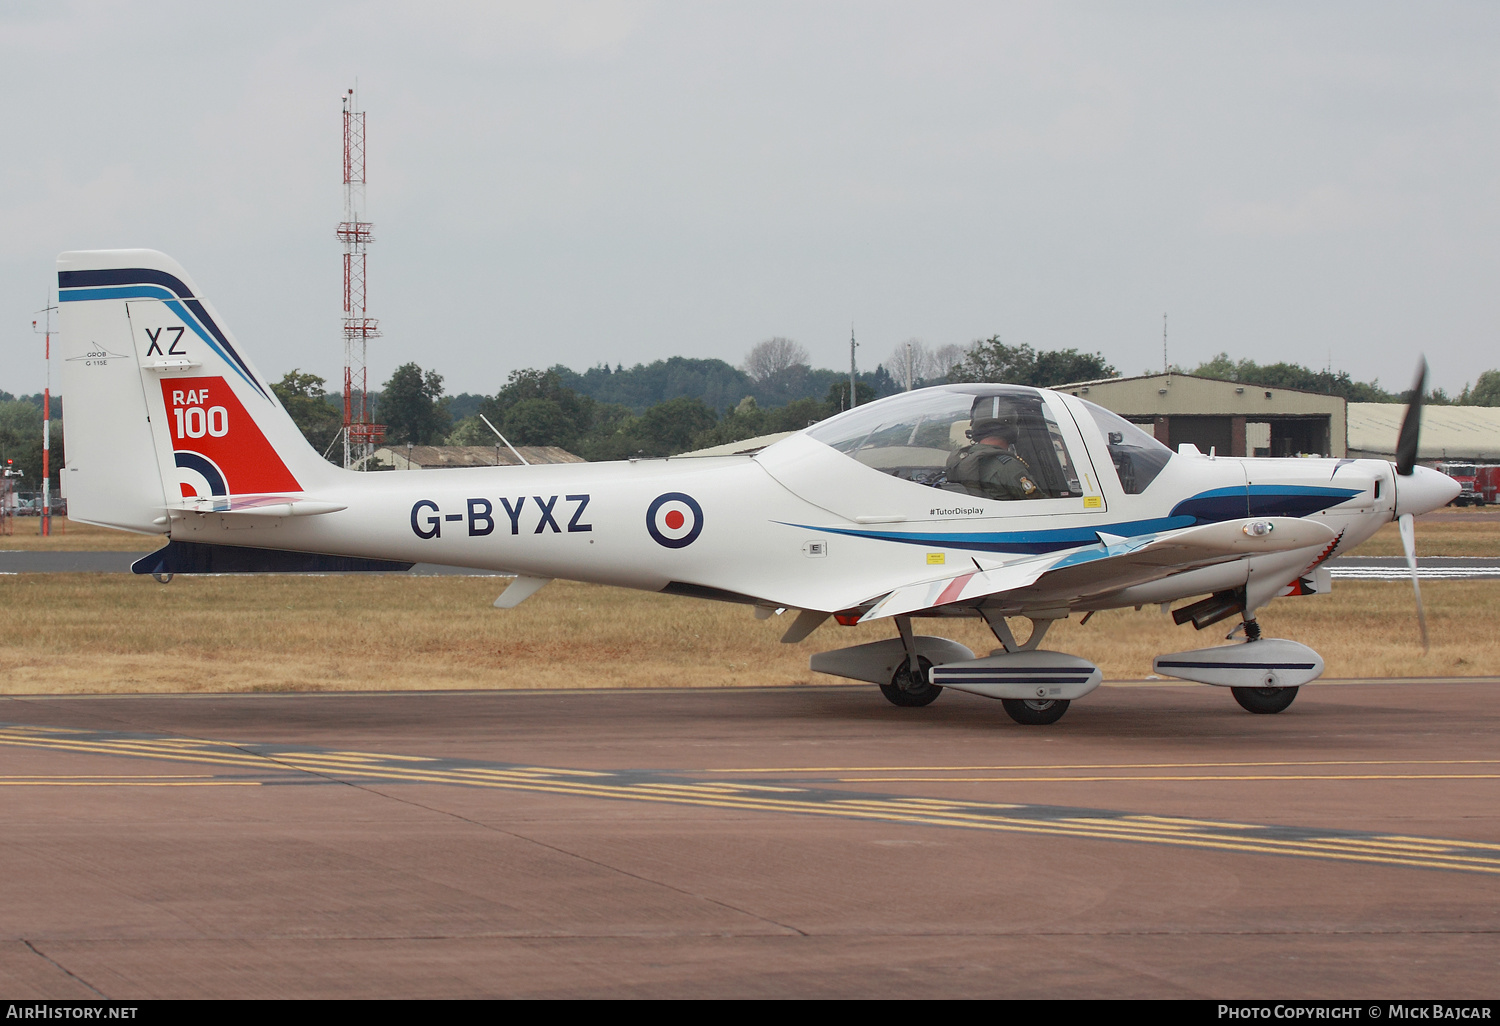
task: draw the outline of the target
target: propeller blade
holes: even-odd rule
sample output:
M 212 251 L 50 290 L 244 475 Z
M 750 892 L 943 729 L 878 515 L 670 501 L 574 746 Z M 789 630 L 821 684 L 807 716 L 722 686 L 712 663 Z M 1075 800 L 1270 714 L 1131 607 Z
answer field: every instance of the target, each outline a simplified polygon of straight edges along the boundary
M 1427 368 L 1424 356 L 1419 361 L 1417 372 L 1408 403 L 1406 413 L 1399 431 L 1396 449 L 1396 470 L 1400 476 L 1410 476 L 1416 463 L 1421 414 Z
M 1420 592 L 1415 550 L 1414 525 L 1414 516 L 1408 513 L 1398 517 L 1398 526 L 1406 558 L 1411 575 L 1424 652 L 1429 651 L 1429 640 L 1425 614 Z

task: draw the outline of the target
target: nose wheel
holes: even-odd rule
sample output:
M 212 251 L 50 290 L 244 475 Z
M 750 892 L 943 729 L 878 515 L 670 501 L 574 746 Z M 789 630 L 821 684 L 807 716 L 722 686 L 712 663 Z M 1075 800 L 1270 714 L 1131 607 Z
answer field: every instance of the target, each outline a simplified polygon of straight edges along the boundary
M 1296 697 L 1299 689 L 1295 687 L 1274 688 L 1232 687 L 1233 696 L 1240 706 L 1250 712 L 1260 714 L 1276 714 L 1288 708 Z
M 1047 725 L 1057 722 L 1066 712 L 1070 704 L 1069 700 L 1001 699 L 1006 712 L 1015 722 L 1025 725 Z
M 880 684 L 881 691 L 892 704 L 903 707 L 921 707 L 930 704 L 941 694 L 943 687 L 929 683 L 929 672 L 933 664 L 927 657 L 918 656 L 916 673 L 911 670 L 910 656 L 898 667 L 889 684 Z

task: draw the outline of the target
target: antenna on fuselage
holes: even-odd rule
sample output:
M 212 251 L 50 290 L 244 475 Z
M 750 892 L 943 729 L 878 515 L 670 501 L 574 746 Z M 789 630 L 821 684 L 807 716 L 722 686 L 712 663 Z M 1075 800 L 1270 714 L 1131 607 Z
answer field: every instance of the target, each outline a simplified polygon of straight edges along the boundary
M 482 414 L 482 413 L 478 414 L 483 421 L 510 450 L 523 465 L 530 465 L 525 459 L 495 426 Z
M 855 352 L 857 345 L 853 324 L 851 322 L 850 357 L 850 380 L 849 409 L 853 409 L 856 404 L 856 375 Z

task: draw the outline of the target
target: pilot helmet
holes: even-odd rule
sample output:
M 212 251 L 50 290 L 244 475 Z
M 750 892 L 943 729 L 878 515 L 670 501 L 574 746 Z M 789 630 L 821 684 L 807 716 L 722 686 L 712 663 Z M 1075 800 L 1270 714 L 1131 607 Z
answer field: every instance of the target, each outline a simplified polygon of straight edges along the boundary
M 969 438 L 977 442 L 987 437 L 998 436 L 1010 444 L 1015 444 L 1018 437 L 1018 423 L 1015 409 L 1011 403 L 1001 396 L 982 396 L 975 399 L 971 408 Z

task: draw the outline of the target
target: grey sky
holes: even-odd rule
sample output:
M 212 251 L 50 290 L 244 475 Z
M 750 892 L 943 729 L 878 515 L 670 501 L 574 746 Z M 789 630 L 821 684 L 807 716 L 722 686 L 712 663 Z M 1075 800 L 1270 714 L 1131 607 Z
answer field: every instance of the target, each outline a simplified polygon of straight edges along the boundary
M 371 309 L 387 334 L 371 347 L 372 382 L 409 359 L 444 374 L 449 391 L 494 391 L 513 367 L 649 361 L 676 354 L 740 361 L 753 343 L 776 334 L 800 340 L 820 366 L 845 366 L 851 320 L 869 366 L 911 336 L 935 346 L 1000 333 L 1009 342 L 1100 351 L 1127 374 L 1161 365 L 1161 313 L 1171 312 L 1171 358 L 1188 365 L 1217 353 L 1338 368 L 1404 388 L 1420 348 L 1450 392 L 1500 362 L 1500 160 L 1500 4 L 1352 4 L 565 3 L 510 4 L 8 4 L 0 15 L 0 340 L 0 388 L 38 390 L 44 368 L 29 328 L 64 248 L 162 248 L 184 264 L 268 376 L 296 367 L 340 379 L 340 94 L 357 76 L 370 124 Z

